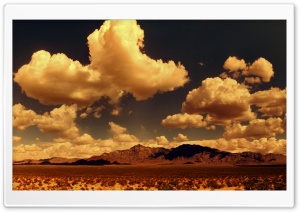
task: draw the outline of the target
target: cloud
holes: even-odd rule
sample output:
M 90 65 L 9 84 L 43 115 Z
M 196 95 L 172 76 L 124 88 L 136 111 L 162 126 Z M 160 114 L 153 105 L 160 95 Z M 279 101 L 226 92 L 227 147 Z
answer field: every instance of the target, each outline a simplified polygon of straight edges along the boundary
M 203 62 L 199 62 L 197 63 L 201 66 L 205 66 L 205 63 Z
M 173 137 L 173 141 L 187 141 L 188 139 L 188 137 L 180 133 L 175 137 Z
M 203 114 L 207 114 L 205 121 L 212 124 L 227 124 L 234 120 L 239 121 L 248 121 L 253 119 L 257 116 L 251 110 L 249 102 L 251 95 L 248 90 L 244 85 L 240 84 L 235 80 L 230 78 L 222 79 L 218 77 L 213 78 L 208 78 L 202 81 L 202 85 L 198 88 L 194 89 L 187 94 L 186 101 L 182 105 L 182 113 L 197 114 L 195 113 Z
M 184 129 L 188 127 L 193 127 L 197 128 L 206 127 L 207 125 L 207 123 L 203 121 L 203 116 L 194 114 L 189 114 L 185 113 L 183 114 L 177 114 L 170 116 L 169 114 L 166 119 L 162 120 L 161 124 L 165 127 L 172 128 L 179 128 Z
M 35 144 L 27 145 L 21 144 L 15 147 L 13 147 L 13 151 L 16 153 L 30 152 L 33 151 L 40 151 L 41 149 L 40 147 Z
M 261 79 L 258 77 L 245 77 L 245 82 L 250 84 L 261 83 Z
M 24 130 L 28 127 L 34 125 L 35 125 L 34 121 L 37 116 L 37 114 L 32 110 L 26 110 L 26 108 L 21 104 L 15 104 L 13 107 L 13 127 L 17 127 L 20 130 Z
M 270 82 L 271 77 L 275 76 L 274 75 L 273 67 L 271 63 L 267 60 L 261 57 L 254 62 L 253 62 L 251 66 L 243 71 L 243 75 L 247 75 L 245 76 L 252 75 L 261 77 L 263 82 Z
M 258 77 L 246 77 L 245 80 L 248 83 L 260 83 L 261 81 L 266 82 L 270 82 L 271 77 L 275 76 L 274 75 L 273 67 L 271 63 L 267 60 L 266 59 L 261 57 L 259 58 L 250 65 L 247 65 L 243 59 L 238 59 L 238 58 L 234 56 L 230 56 L 225 62 L 223 66 L 223 68 L 229 71 L 229 72 L 233 72 L 232 77 L 234 78 L 238 78 L 241 74 L 245 76 L 256 76 Z M 223 73 L 219 77 L 225 78 L 228 76 Z
M 86 118 L 91 112 L 92 114 L 93 108 L 91 107 L 87 107 L 85 110 L 85 112 L 81 113 L 79 117 L 82 118 Z
M 99 140 L 90 144 L 77 145 L 71 142 L 57 143 L 50 143 L 42 148 L 36 144 L 28 145 L 21 144 L 13 148 L 13 160 L 33 159 L 37 159 L 57 157 L 72 158 L 89 158 L 89 157 L 117 150 L 127 149 L 137 144 L 129 143 L 118 143 L 110 139 L 105 140 Z M 262 138 L 249 141 L 244 138 L 240 138 L 227 140 L 223 138 L 215 140 L 182 141 L 176 141 L 170 142 L 163 136 L 159 136 L 154 139 L 143 142 L 140 142 L 140 144 L 151 147 L 158 147 L 173 148 L 183 144 L 193 144 L 211 147 L 212 148 L 216 148 L 223 151 L 236 152 L 242 152 L 247 151 L 258 152 L 264 154 L 271 153 L 282 154 L 286 155 L 286 139 L 277 139 L 273 137 L 269 138 Z
M 117 142 L 137 143 L 139 142 L 139 139 L 135 136 L 130 134 L 126 134 L 127 129 L 121 126 L 116 124 L 113 122 L 109 122 L 110 130 L 109 132 L 113 135 L 113 137 L 112 139 Z
M 168 139 L 164 136 L 160 136 L 156 137 L 155 141 L 156 140 L 158 145 L 165 145 L 169 144 L 169 143 Z
M 251 95 L 250 103 L 260 107 L 259 111 L 263 113 L 263 115 L 268 116 L 281 116 L 286 110 L 286 89 L 281 90 L 281 89 L 272 87 L 271 89 L 263 91 L 259 91 Z
M 127 130 L 126 128 L 122 127 L 121 126 L 116 124 L 113 122 L 109 122 L 110 130 L 110 131 L 112 134 L 113 135 L 117 135 L 125 133 Z
M 280 134 L 284 133 L 284 130 L 282 126 L 284 121 L 280 118 L 274 118 L 270 118 L 266 120 L 262 119 L 256 119 L 249 122 L 249 125 L 245 126 L 240 124 L 241 123 L 235 123 L 230 126 L 226 126 L 225 131 L 223 135 L 226 138 L 253 138 L 270 137 L 274 137 L 277 135 L 275 134 Z
M 75 122 L 74 121 L 76 117 L 77 106 L 76 105 L 66 106 L 68 105 L 63 105 L 59 108 L 57 108 L 53 109 L 50 113 L 45 113 L 45 114 L 41 116 L 39 115 L 35 122 L 40 130 L 42 132 L 48 134 L 55 134 L 61 136 L 59 137 L 68 138 L 73 138 L 78 136 L 79 130 L 76 126 Z
M 23 139 L 21 137 L 17 136 L 13 136 L 13 143 L 16 143 L 21 141 Z
M 73 143 L 78 144 L 76 145 L 90 144 L 94 142 L 94 140 L 89 134 L 85 133 L 81 136 L 79 137 L 78 137 L 73 140 Z
M 118 107 L 114 107 L 116 108 L 113 108 L 112 112 L 111 110 L 111 115 L 118 116 L 121 114 L 122 110 L 122 108 Z
M 54 134 L 59 136 L 63 138 L 74 138 L 78 136 L 79 130 L 76 126 L 74 121 L 76 117 L 77 105 L 66 106 L 68 105 L 62 105 L 61 107 L 53 109 L 50 113 L 47 112 L 42 115 L 38 115 L 32 110 L 27 110 L 24 106 L 20 104 L 13 105 L 13 126 L 19 128 L 17 129 L 23 130 L 29 126 L 36 125 L 40 131 L 46 134 Z
M 224 69 L 229 70 L 229 72 L 235 72 L 240 70 L 244 70 L 247 66 L 244 60 L 242 58 L 241 60 L 234 56 L 230 56 L 225 62 L 223 66 Z
M 138 100 L 144 100 L 149 98 L 158 92 L 163 92 L 172 91 L 188 82 L 188 73 L 180 63 L 177 64 L 173 61 L 164 62 L 161 60 L 154 60 L 145 54 L 141 52 L 143 46 L 144 32 L 134 20 L 114 20 L 110 21 L 105 21 L 101 27 L 88 36 L 88 44 L 90 56 L 90 64 L 84 66 L 79 61 L 75 61 L 69 58 L 63 53 L 51 54 L 44 50 L 37 51 L 32 56 L 31 61 L 27 64 L 22 66 L 14 76 L 14 81 L 18 83 L 27 96 L 38 100 L 44 104 L 76 104 L 80 106 L 88 106 L 103 97 L 109 97 L 112 103 L 117 103 L 122 95 L 126 93 L 131 93 Z
M 243 138 L 239 138 L 227 140 L 223 138 L 222 138 L 215 140 L 206 140 L 197 142 L 193 142 L 205 146 L 207 146 L 212 148 L 216 148 L 223 151 L 228 151 L 234 153 L 243 152 L 247 151 L 256 152 L 264 154 L 272 153 L 277 154 L 282 154 L 286 155 L 286 140 L 284 139 L 277 139 L 273 137 L 269 138 L 267 138 L 261 137 L 263 138 L 256 139 L 252 141 L 248 141 L 247 139 Z

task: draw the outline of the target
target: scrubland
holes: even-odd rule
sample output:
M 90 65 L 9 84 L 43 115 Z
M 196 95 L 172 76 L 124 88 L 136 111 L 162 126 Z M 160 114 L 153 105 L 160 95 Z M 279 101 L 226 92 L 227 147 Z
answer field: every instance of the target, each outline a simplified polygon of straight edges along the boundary
M 13 190 L 145 190 L 149 191 L 154 190 L 286 190 L 286 167 L 206 167 L 185 165 L 181 166 L 151 166 L 147 167 L 135 166 L 54 166 L 33 165 L 25 166 L 14 166 L 13 170 Z

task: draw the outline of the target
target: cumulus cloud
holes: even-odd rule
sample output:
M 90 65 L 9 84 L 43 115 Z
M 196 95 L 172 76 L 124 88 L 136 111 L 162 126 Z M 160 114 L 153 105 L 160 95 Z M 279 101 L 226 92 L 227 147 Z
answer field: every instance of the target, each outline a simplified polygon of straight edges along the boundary
M 13 136 L 13 143 L 16 143 L 21 141 L 23 139 L 21 137 L 17 136 Z
M 41 150 L 41 148 L 35 144 L 28 145 L 22 144 L 19 145 L 15 147 L 13 147 L 13 151 L 16 153 L 20 153 L 33 151 L 37 151 Z
M 171 116 L 167 116 L 167 118 L 163 120 L 162 120 L 161 124 L 166 127 L 171 128 L 179 128 L 184 129 L 188 127 L 193 127 L 197 128 L 206 127 L 207 125 L 207 123 L 203 121 L 203 116 L 195 114 L 189 114 L 186 113 L 182 114 L 176 114 Z
M 89 134 L 85 133 L 81 136 L 79 137 L 78 137 L 73 140 L 73 143 L 80 145 L 86 144 L 90 144 L 94 142 L 94 140 Z
M 121 126 L 116 124 L 113 122 L 109 122 L 110 130 L 110 132 L 113 136 L 113 140 L 117 142 L 137 143 L 139 142 L 139 139 L 135 136 L 130 134 L 126 134 L 127 129 Z
M 230 56 L 225 62 L 223 66 L 223 68 L 229 71 L 229 72 L 233 72 L 233 78 L 238 78 L 241 74 L 245 76 L 257 76 L 255 77 L 246 77 L 245 80 L 248 83 L 260 83 L 261 81 L 266 82 L 270 82 L 270 80 L 274 75 L 273 67 L 271 63 L 267 60 L 266 59 L 261 57 L 259 58 L 251 64 L 247 65 L 243 59 L 238 59 L 238 58 L 234 56 Z M 223 79 L 226 75 L 222 73 L 222 74 Z
M 20 130 L 24 130 L 28 127 L 34 125 L 36 124 L 34 123 L 37 115 L 33 110 L 26 110 L 26 108 L 21 104 L 15 104 L 13 107 L 13 127 L 17 127 Z
M 173 141 L 187 141 L 188 139 L 188 137 L 180 133 L 175 137 L 173 137 Z
M 261 57 L 254 62 L 253 62 L 251 66 L 245 70 L 243 72 L 244 75 L 249 76 L 247 75 L 252 75 L 261 77 L 263 82 L 270 82 L 271 77 L 275 76 L 274 75 L 273 67 L 271 63 L 267 60 L 264 58 Z
M 170 142 L 168 140 L 165 136 L 160 136 L 156 137 L 155 141 L 156 140 L 158 145 L 166 145 Z
M 216 124 L 227 124 L 234 120 L 239 121 L 248 121 L 253 119 L 257 116 L 251 110 L 249 102 L 251 95 L 248 90 L 243 84 L 239 84 L 236 80 L 230 78 L 222 79 L 218 77 L 213 78 L 208 78 L 202 81 L 202 85 L 198 88 L 194 89 L 187 94 L 186 101 L 182 105 L 182 112 L 192 114 L 207 114 L 205 121 L 209 123 Z
M 266 120 L 262 119 L 256 119 L 249 122 L 249 125 L 244 126 L 239 123 L 235 123 L 226 127 L 223 136 L 226 138 L 254 138 L 269 137 L 273 137 L 277 135 L 275 134 L 280 134 L 284 133 L 284 130 L 282 126 L 283 122 L 284 121 L 280 118 L 270 118 Z
M 281 90 L 281 89 L 272 87 L 271 89 L 263 91 L 259 91 L 251 95 L 250 103 L 260 107 L 259 111 L 263 113 L 266 116 L 281 116 L 286 110 L 286 89 Z
M 234 56 L 230 56 L 225 62 L 223 66 L 224 69 L 229 70 L 229 72 L 235 72 L 240 70 L 244 70 L 247 66 L 244 60 L 242 58 L 241 60 Z
M 44 104 L 76 104 L 80 106 L 88 106 L 102 97 L 109 97 L 112 103 L 117 103 L 120 97 L 125 93 L 130 93 L 138 100 L 144 100 L 152 97 L 155 93 L 171 91 L 184 85 L 189 80 L 184 66 L 179 63 L 177 64 L 173 61 L 164 62 L 161 60 L 154 60 L 140 51 L 143 47 L 144 32 L 135 20 L 113 20 L 111 21 L 105 21 L 101 27 L 88 36 L 88 44 L 90 56 L 90 64 L 84 66 L 78 61 L 74 61 L 62 53 L 52 55 L 45 50 L 41 50 L 33 54 L 31 60 L 28 64 L 22 66 L 14 76 L 14 81 L 18 83 L 27 96 L 38 100 Z
M 48 134 L 55 134 L 61 136 L 59 137 L 68 138 L 73 138 L 78 136 L 79 130 L 76 126 L 75 122 L 74 121 L 76 117 L 77 106 L 75 105 L 68 106 L 63 104 L 60 108 L 56 108 L 51 111 L 50 113 L 46 113 L 42 115 L 39 115 L 35 122 L 40 130 L 42 132 Z
M 74 138 L 78 136 L 79 131 L 74 121 L 76 117 L 77 105 L 66 106 L 68 105 L 63 105 L 59 108 L 55 108 L 49 113 L 47 112 L 42 115 L 37 114 L 32 110 L 27 110 L 24 106 L 20 104 L 13 105 L 13 126 L 19 129 L 24 130 L 26 127 L 36 125 L 41 132 L 48 134 L 54 134 L 59 136 L 63 138 Z
M 113 135 L 117 135 L 125 133 L 127 130 L 126 128 L 122 127 L 121 126 L 116 124 L 113 122 L 109 122 L 110 130 L 111 134 Z

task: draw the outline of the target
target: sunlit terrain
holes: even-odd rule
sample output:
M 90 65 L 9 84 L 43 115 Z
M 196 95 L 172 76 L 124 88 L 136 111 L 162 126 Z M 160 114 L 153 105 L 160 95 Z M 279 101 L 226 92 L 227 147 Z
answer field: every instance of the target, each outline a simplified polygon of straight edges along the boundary
M 13 166 L 13 190 L 149 190 L 244 190 L 286 190 L 286 166 L 262 167 L 210 166 L 184 165 L 175 165 L 133 166 L 120 165 L 110 166 L 74 166 L 30 165 Z

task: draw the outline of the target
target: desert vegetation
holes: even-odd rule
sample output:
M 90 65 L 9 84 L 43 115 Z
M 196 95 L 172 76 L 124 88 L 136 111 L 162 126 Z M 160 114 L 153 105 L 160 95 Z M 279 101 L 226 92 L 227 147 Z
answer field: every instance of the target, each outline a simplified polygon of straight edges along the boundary
M 104 166 L 100 167 L 96 166 L 38 166 L 30 165 L 28 166 L 15 166 L 13 176 L 13 190 L 145 190 L 149 191 L 154 190 L 286 190 L 286 180 L 285 167 L 236 167 L 232 166 L 226 167 L 203 167 L 186 165 L 180 166 L 151 166 L 147 167 L 131 166 Z

